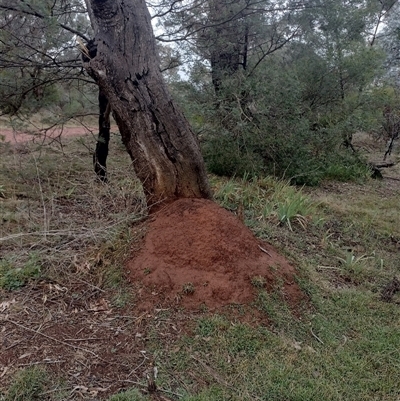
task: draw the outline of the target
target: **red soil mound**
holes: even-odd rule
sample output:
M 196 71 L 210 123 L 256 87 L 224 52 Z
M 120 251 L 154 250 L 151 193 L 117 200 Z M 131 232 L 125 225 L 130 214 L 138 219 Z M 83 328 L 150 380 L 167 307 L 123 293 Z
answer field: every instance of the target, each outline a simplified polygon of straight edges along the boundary
M 254 300 L 256 290 L 254 281 L 270 289 L 280 286 L 281 293 L 290 306 L 295 306 L 304 299 L 304 295 L 294 280 L 295 270 L 284 257 L 280 255 L 269 245 L 261 242 L 240 222 L 238 218 L 213 202 L 201 199 L 180 199 L 160 210 L 152 219 L 141 250 L 128 264 L 131 282 L 139 283 L 140 287 L 137 301 L 139 309 L 146 310 L 156 306 L 161 307 L 176 305 L 192 309 L 204 305 L 211 310 L 229 304 L 245 304 Z

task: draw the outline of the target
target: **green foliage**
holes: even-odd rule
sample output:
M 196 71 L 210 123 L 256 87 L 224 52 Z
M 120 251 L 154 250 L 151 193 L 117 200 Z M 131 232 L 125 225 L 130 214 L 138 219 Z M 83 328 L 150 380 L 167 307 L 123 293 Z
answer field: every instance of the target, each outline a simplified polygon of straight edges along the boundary
M 371 176 L 372 172 L 370 168 L 366 162 L 360 159 L 355 157 L 351 157 L 351 155 L 346 155 L 347 157 L 343 156 L 337 158 L 337 160 L 327 165 L 324 176 L 327 179 L 345 182 L 346 181 L 361 181 L 365 180 Z
M 262 347 L 262 336 L 259 335 L 259 333 L 248 326 L 243 324 L 237 324 L 230 328 L 227 334 L 227 345 L 229 352 L 232 356 L 243 355 L 250 357 L 255 356 Z
M 374 256 L 366 255 L 366 254 L 359 256 L 355 255 L 353 251 L 347 251 L 343 257 L 337 257 L 342 267 L 344 275 L 347 275 L 349 278 L 354 280 L 367 279 L 371 272 L 369 268 L 370 263 L 369 262 L 375 259 Z
M 249 54 L 247 69 L 225 74 L 217 94 L 212 92 L 212 86 L 204 66 L 196 68 L 192 76 L 191 87 L 189 83 L 179 84 L 179 96 L 189 118 L 198 131 L 206 163 L 210 172 L 222 176 L 264 176 L 268 174 L 287 179 L 298 185 L 317 185 L 323 180 L 362 180 L 370 175 L 364 161 L 352 150 L 351 143 L 353 134 L 359 131 L 376 131 L 382 124 L 382 112 L 385 106 L 374 94 L 376 84 L 382 73 L 383 52 L 377 47 L 368 46 L 369 26 L 377 9 L 372 4 L 367 5 L 358 1 L 330 1 L 306 11 L 297 23 L 304 24 L 302 41 L 294 41 L 265 58 L 262 63 L 257 63 L 257 54 Z M 308 29 L 319 25 L 321 29 Z
M 28 401 L 41 400 L 43 399 L 41 395 L 44 389 L 45 385 L 47 381 L 46 372 L 42 369 L 38 367 L 32 367 L 24 369 L 18 372 L 13 381 L 3 401 Z
M 7 114 L 16 122 L 28 123 L 33 117 L 37 120 L 30 127 L 32 131 L 42 129 L 43 125 L 64 124 L 72 118 L 97 112 L 96 99 L 97 86 L 89 83 L 88 79 L 82 75 L 82 67 L 75 34 L 61 26 L 68 26 L 72 31 L 81 32 L 84 36 L 88 35 L 90 24 L 83 5 L 79 0 L 71 0 L 67 7 L 60 1 L 39 0 L 19 3 L 0 16 L 0 21 L 3 28 L 0 32 L 0 52 L 2 56 L 0 63 L 0 114 Z
M 265 71 L 261 70 L 254 76 L 238 82 L 239 78 L 233 77 L 225 87 L 224 100 L 220 101 L 217 110 L 206 110 L 208 123 L 203 128 L 202 145 L 205 161 L 210 172 L 223 176 L 242 176 L 247 173 L 251 176 L 269 174 L 285 178 L 298 185 L 317 185 L 324 179 L 354 180 L 365 179 L 369 172 L 363 160 L 349 148 L 343 148 L 342 141 L 351 142 L 352 134 L 359 129 L 371 129 L 376 126 L 375 120 L 367 127 L 363 118 L 367 112 L 360 113 L 358 105 L 338 106 L 336 110 L 318 110 L 318 113 L 310 112 L 304 98 L 305 84 L 293 73 L 293 66 L 287 66 L 278 57 L 269 61 Z M 256 85 L 261 81 L 265 85 Z
M 196 332 L 199 335 L 203 337 L 208 337 L 210 336 L 226 330 L 229 328 L 229 321 L 225 319 L 222 315 L 214 315 L 212 316 L 199 319 L 197 323 Z
M 228 132 L 223 132 L 223 127 L 220 127 L 220 132 L 218 135 L 212 136 L 203 143 L 203 153 L 209 172 L 217 175 L 231 177 L 236 175 L 241 176 L 248 173 L 253 174 L 259 173 L 263 169 L 263 165 L 261 156 L 249 150 L 246 146 L 239 143 L 241 141 L 235 141 Z
M 17 289 L 23 286 L 30 280 L 35 279 L 40 277 L 41 273 L 41 266 L 37 254 L 31 253 L 28 260 L 23 265 L 19 267 L 15 264 L 13 260 L 4 259 L 0 261 L 0 287 L 9 291 Z

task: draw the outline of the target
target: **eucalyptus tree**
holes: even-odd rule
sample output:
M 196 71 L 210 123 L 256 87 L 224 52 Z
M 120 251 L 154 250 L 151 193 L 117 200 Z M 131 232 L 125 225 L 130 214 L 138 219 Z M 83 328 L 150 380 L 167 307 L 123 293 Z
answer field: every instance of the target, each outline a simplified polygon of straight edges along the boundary
M 131 157 L 136 174 L 143 184 L 148 204 L 153 205 L 163 201 L 181 197 L 211 197 L 203 161 L 197 141 L 189 124 L 172 99 L 160 71 L 160 62 L 152 29 L 151 18 L 144 0 L 87 0 L 89 12 L 95 32 L 94 43 L 97 51 L 85 61 L 85 67 L 94 78 L 109 101 L 125 145 Z
M 13 113 L 19 110 L 27 93 L 35 93 L 36 88 L 49 86 L 53 76 L 75 80 L 82 71 L 78 68 L 81 56 L 77 50 L 74 36 L 81 38 L 81 50 L 84 54 L 84 66 L 100 89 L 100 97 L 106 98 L 109 103 L 137 175 L 142 182 L 149 206 L 163 201 L 181 197 L 211 197 L 203 161 L 197 141 L 188 123 L 171 98 L 160 71 L 160 63 L 151 24 L 151 17 L 144 1 L 110 1 L 91 0 L 86 2 L 87 9 L 79 0 L 75 2 L 40 0 L 19 1 L 1 0 L 2 20 L 1 52 L 4 71 L 21 71 L 18 77 L 9 76 L 5 85 L 10 89 L 10 99 L 13 91 L 21 93 L 18 101 L 10 102 Z M 18 78 L 27 75 L 27 89 L 22 92 Z M 106 127 L 107 107 L 100 112 L 100 122 Z M 91 33 L 85 12 L 89 14 L 94 30 L 94 39 L 90 41 Z
M 314 7 L 309 9 L 307 21 L 310 29 L 305 30 L 299 45 L 292 48 L 292 55 L 305 89 L 304 94 L 305 104 L 309 110 L 309 117 L 316 128 L 341 132 L 345 146 L 351 147 L 352 134 L 358 129 L 363 128 L 363 120 L 368 121 L 365 114 L 371 102 L 370 93 L 371 86 L 383 72 L 383 61 L 385 57 L 381 49 L 374 45 L 377 32 L 392 4 L 367 0 L 312 0 Z

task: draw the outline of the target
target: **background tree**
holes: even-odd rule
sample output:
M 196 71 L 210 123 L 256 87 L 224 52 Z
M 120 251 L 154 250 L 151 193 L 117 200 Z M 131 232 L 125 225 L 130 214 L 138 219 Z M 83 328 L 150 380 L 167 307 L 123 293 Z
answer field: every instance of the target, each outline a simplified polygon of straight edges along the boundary
M 197 57 L 202 61 L 207 60 L 210 66 L 212 81 L 216 92 L 220 92 L 224 79 L 239 71 L 245 71 L 250 68 L 249 73 L 260 64 L 265 57 L 279 49 L 291 40 L 298 32 L 294 22 L 299 11 L 305 8 L 304 4 L 294 3 L 284 1 L 254 0 L 210 0 L 206 1 L 194 1 L 187 3 L 162 1 L 152 5 L 157 11 L 156 15 L 160 20 L 160 24 L 164 32 L 156 37 L 163 42 L 172 42 L 179 43 L 181 50 L 186 51 L 186 55 L 190 58 Z M 288 24 L 288 19 L 292 19 L 292 24 Z M 249 66 L 250 59 L 253 63 Z
M 80 1 L 52 1 L 46 0 L 25 2 L 21 0 L 16 1 L 0 0 L 0 72 L 1 76 L 0 85 L 0 113 L 23 116 L 32 114 L 41 108 L 49 107 L 56 102 L 61 110 L 68 102 L 69 91 L 77 93 L 82 85 L 91 82 L 81 74 L 81 64 L 79 53 L 76 48 L 76 36 L 86 41 L 90 36 L 90 27 L 86 15 L 86 10 Z M 75 106 L 64 112 L 66 118 L 80 113 Z
M 212 171 L 219 174 L 274 174 L 291 178 L 293 182 L 315 184 L 325 177 L 346 179 L 368 173 L 363 162 L 352 150 L 351 138 L 355 131 L 376 129 L 378 112 L 372 91 L 382 73 L 382 63 L 384 56 L 380 48 L 371 44 L 382 9 L 381 5 L 375 2 L 355 1 L 311 1 L 300 10 L 277 13 L 282 32 L 295 32 L 288 41 L 271 53 L 247 52 L 246 70 L 237 69 L 234 74 L 226 73 L 223 77 L 223 87 L 215 101 L 211 92 L 206 89 L 212 80 L 203 74 L 202 85 L 198 81 L 199 75 L 194 76 L 191 97 L 197 101 L 197 106 L 189 109 L 194 122 L 199 122 L 206 160 Z M 261 33 L 262 23 L 266 32 L 270 27 L 267 18 L 260 18 L 258 28 Z M 219 105 L 217 111 L 209 106 L 213 102 Z M 212 66 L 209 66 L 209 77 L 213 77 Z M 207 64 L 203 64 L 203 71 L 207 72 Z M 208 115 L 205 119 L 200 118 L 201 114 Z M 350 150 L 343 149 L 343 145 L 347 146 Z

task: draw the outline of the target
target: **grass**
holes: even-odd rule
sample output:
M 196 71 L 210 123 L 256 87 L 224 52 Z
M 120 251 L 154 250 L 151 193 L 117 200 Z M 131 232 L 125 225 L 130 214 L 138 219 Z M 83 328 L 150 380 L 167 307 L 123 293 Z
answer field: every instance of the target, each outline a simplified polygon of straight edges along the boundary
M 15 267 L 12 259 L 4 259 L 0 261 L 0 288 L 8 290 L 14 290 L 23 286 L 30 280 L 39 278 L 41 274 L 41 267 L 38 261 L 38 256 L 34 253 L 29 253 L 27 262 L 21 267 Z
M 108 401 L 145 401 L 148 397 L 144 397 L 137 389 L 133 389 L 111 396 Z
M 211 180 L 215 189 L 215 199 L 224 207 L 231 210 L 236 210 L 241 206 L 245 208 L 250 225 L 254 225 L 254 220 L 260 220 L 279 225 L 286 225 L 293 231 L 292 224 L 297 225 L 305 229 L 310 220 L 318 221 L 317 204 L 303 194 L 301 190 L 289 185 L 288 181 L 278 180 L 269 177 L 263 178 L 255 178 L 249 181 L 245 177 L 242 179 L 226 179 L 213 176 Z
M 230 320 L 223 316 L 213 316 L 199 320 L 194 337 L 181 340 L 179 354 L 180 364 L 176 364 L 174 356 L 168 351 L 159 354 L 160 370 L 166 372 L 171 371 L 184 382 L 184 387 L 193 386 L 187 376 L 201 378 L 211 384 L 197 392 L 196 396 L 190 395 L 180 399 L 243 400 L 255 399 L 268 400 L 365 400 L 369 399 L 396 400 L 399 394 L 399 348 L 398 324 L 394 324 L 399 315 L 397 306 L 384 304 L 378 308 L 371 309 L 371 304 L 377 304 L 373 294 L 361 294 L 354 290 L 346 290 L 321 305 L 317 305 L 316 310 L 302 322 L 297 320 L 286 311 L 280 309 L 280 322 L 272 327 L 254 327 Z M 184 394 L 183 387 L 173 390 Z M 270 316 L 270 308 L 265 308 L 266 313 Z
M 133 222 L 141 220 L 147 214 L 140 185 L 132 177 L 132 171 L 127 158 L 110 158 L 110 185 L 103 185 L 97 182 L 90 164 L 93 143 L 89 137 L 70 140 L 58 146 L 25 145 L 21 153 L 16 153 L 6 144 L 1 145 L 1 175 L 0 180 L 3 190 L 0 236 L 4 261 L 2 269 L 8 269 L 7 275 L 16 275 L 33 274 L 28 267 L 32 264 L 32 254 L 43 275 L 59 276 L 72 271 L 83 275 L 102 266 L 110 277 L 110 270 L 117 271 L 119 266 L 112 267 L 113 259 L 120 260 L 122 256 L 116 254 L 126 252 L 133 237 L 127 227 Z M 116 279 L 105 279 L 112 287 L 111 281 Z M 12 265 L 14 273 L 10 270 Z
M 41 400 L 41 397 L 48 379 L 46 372 L 42 369 L 38 367 L 31 367 L 20 371 L 15 377 L 3 401 L 26 401 Z
M 102 312 L 105 317 L 97 337 L 108 335 L 109 326 L 116 319 L 124 319 L 108 338 L 118 348 L 137 341 L 137 361 L 117 373 L 122 376 L 128 368 L 129 381 L 120 384 L 124 390 L 111 396 L 105 389 L 111 385 L 105 374 L 99 378 L 96 370 L 104 362 L 98 359 L 91 365 L 86 354 L 71 362 L 70 368 L 82 382 L 78 390 L 72 385 L 74 377 L 50 364 L 44 370 L 39 366 L 22 367 L 19 360 L 12 365 L 12 373 L 6 372 L 0 388 L 0 400 L 19 400 L 94 399 L 114 401 L 149 400 L 146 375 L 152 365 L 158 366 L 157 385 L 164 399 L 187 401 L 219 400 L 334 401 L 398 401 L 400 396 L 400 308 L 396 302 L 383 302 L 379 296 L 383 287 L 400 273 L 400 226 L 398 216 L 399 193 L 384 182 L 370 182 L 366 184 L 328 184 L 322 188 L 300 189 L 270 178 L 230 179 L 210 177 L 217 201 L 229 210 L 243 209 L 246 224 L 261 238 L 271 243 L 299 267 L 298 283 L 310 300 L 295 312 L 282 301 L 278 288 L 266 291 L 263 276 L 250 278 L 257 296 L 250 308 L 255 317 L 244 319 L 239 309 L 226 309 L 217 313 L 205 311 L 195 313 L 158 309 L 154 317 L 134 309 L 134 292 L 127 287 L 122 263 L 144 235 L 144 227 L 134 223 L 146 216 L 142 193 L 129 168 L 129 162 L 119 144 L 115 147 L 110 159 L 110 184 L 99 184 L 90 170 L 89 139 L 67 141 L 62 147 L 28 147 L 20 154 L 1 144 L 0 196 L 2 224 L 0 231 L 2 259 L 0 263 L 0 309 L 13 304 L 17 315 L 24 311 L 24 319 L 31 320 L 35 338 L 39 338 L 44 329 L 58 324 L 46 314 L 40 319 L 17 304 L 36 293 L 38 282 L 50 280 L 52 293 L 40 286 L 44 312 L 47 298 L 55 304 L 55 291 L 73 292 L 73 299 L 91 301 L 96 293 L 108 299 L 113 308 L 104 312 L 92 311 L 87 324 L 94 325 Z M 96 343 L 81 343 L 88 334 L 83 329 L 78 342 L 69 345 L 77 356 L 86 348 L 97 353 Z M 48 372 L 53 367 L 52 374 L 69 389 L 60 396 L 49 383 Z M 54 314 L 59 319 L 64 319 L 66 295 L 62 295 L 62 301 Z M 28 345 L 13 338 L 10 330 L 10 350 Z M 189 296 L 196 290 L 189 281 L 182 288 L 182 295 Z M 72 285 L 78 280 L 90 283 L 81 293 Z M 81 311 L 78 302 L 71 325 L 79 323 Z M 110 359 L 107 372 L 119 367 Z M 128 337 L 121 341 L 119 336 L 125 332 Z

